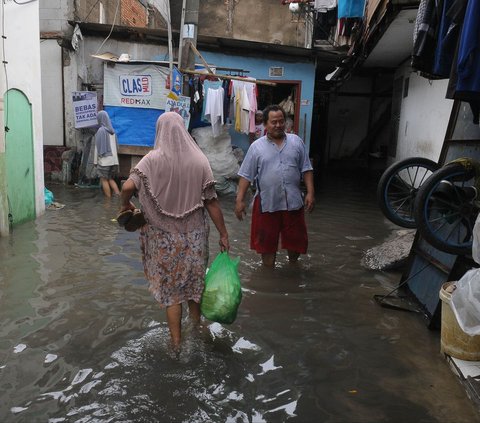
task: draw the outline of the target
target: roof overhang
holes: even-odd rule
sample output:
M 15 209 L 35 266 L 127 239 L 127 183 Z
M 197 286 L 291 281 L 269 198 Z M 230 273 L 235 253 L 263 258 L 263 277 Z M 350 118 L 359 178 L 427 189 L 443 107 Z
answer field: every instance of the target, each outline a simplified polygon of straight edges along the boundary
M 198 35 L 197 40 L 197 48 L 202 49 L 236 55 L 245 55 L 261 57 L 274 57 L 286 61 L 320 61 L 328 64 L 333 65 L 339 61 L 339 55 L 331 52 L 279 44 L 272 44 L 260 42 L 205 35 Z M 113 31 L 110 24 L 87 23 L 83 22 L 68 21 L 74 27 L 78 25 L 83 35 L 88 35 L 107 36 L 112 29 L 111 37 L 117 40 L 126 40 L 134 42 L 139 42 L 167 45 L 168 41 L 168 33 L 166 29 L 137 28 L 124 26 L 114 26 Z M 174 30 L 173 37 L 177 40 L 179 35 L 178 31 Z
M 362 64 L 362 68 L 396 68 L 411 56 L 413 45 L 413 32 L 418 8 L 412 9 L 401 9 L 380 37 Z

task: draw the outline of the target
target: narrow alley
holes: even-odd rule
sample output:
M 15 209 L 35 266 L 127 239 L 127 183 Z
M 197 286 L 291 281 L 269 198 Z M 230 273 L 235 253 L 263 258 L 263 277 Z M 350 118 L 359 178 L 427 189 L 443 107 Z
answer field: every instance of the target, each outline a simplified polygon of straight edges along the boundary
M 239 256 L 243 295 L 237 320 L 230 326 L 207 322 L 200 333 L 188 330 L 179 360 L 172 356 L 168 346 L 168 331 L 165 316 L 149 293 L 143 274 L 137 233 L 126 233 L 113 220 L 118 210 L 118 199 L 105 199 L 99 190 L 51 185 L 56 200 L 66 206 L 60 210 L 49 210 L 37 220 L 15 227 L 12 236 L 0 238 L 1 333 L 0 358 L 2 400 L 0 419 L 5 422 L 99 422 L 103 421 L 236 422 L 469 422 L 479 421 L 479 414 L 440 352 L 440 333 L 428 330 L 420 315 L 381 308 L 373 300 L 373 294 L 384 294 L 399 283 L 398 273 L 367 270 L 360 265 L 365 250 L 382 242 L 395 227 L 384 218 L 374 202 L 375 181 L 328 176 L 317 190 L 317 208 L 307 219 L 310 238 L 309 254 L 296 265 L 290 265 L 282 254 L 276 270 L 262 268 L 258 256 L 248 249 L 249 222 L 238 222 L 233 215 L 233 200 L 227 197 L 221 199 L 232 243 L 231 256 Z M 219 245 L 213 230 L 210 239 L 210 261 L 215 257 Z

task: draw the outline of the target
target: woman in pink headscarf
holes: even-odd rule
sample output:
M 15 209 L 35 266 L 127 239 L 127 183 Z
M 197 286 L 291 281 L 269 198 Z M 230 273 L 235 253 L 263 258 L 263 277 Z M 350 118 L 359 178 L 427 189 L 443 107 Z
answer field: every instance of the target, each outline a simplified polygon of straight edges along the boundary
M 222 212 L 216 195 L 212 171 L 207 159 L 185 128 L 183 118 L 174 112 L 168 112 L 161 115 L 157 121 L 154 149 L 147 154 L 132 171 L 129 178 L 123 186 L 121 196 L 122 202 L 121 211 L 135 208 L 129 199 L 137 193 L 147 224 L 141 228 L 140 239 L 145 274 L 149 284 L 149 289 L 162 308 L 166 307 L 167 320 L 173 345 L 176 349 L 180 346 L 181 333 L 182 303 L 187 302 L 189 310 L 189 317 L 196 322 L 200 322 L 200 301 L 204 286 L 205 271 L 208 258 L 208 244 L 209 226 L 205 211 L 208 213 L 219 233 L 219 244 L 222 251 L 229 250 L 229 242 Z

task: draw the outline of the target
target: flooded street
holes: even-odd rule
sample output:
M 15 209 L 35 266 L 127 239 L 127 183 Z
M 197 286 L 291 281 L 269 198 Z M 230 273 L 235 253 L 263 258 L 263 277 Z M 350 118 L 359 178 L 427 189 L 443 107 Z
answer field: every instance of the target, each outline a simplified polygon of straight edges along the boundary
M 0 238 L 0 319 L 1 323 L 0 352 L 0 422 L 308 422 L 480 422 L 479 414 L 440 353 L 439 332 L 429 332 L 421 315 L 380 308 L 373 300 L 373 294 L 385 294 L 399 283 L 400 274 L 369 270 L 360 266 L 364 251 L 382 242 L 396 227 L 384 219 L 374 200 L 375 183 L 328 176 L 317 190 L 317 209 L 306 218 L 310 236 L 309 253 L 296 265 L 288 265 L 284 251 L 280 253 L 276 270 L 262 269 L 259 256 L 248 249 L 249 221 L 238 222 L 233 215 L 233 199 L 221 198 L 230 237 L 232 257 L 241 256 L 239 269 L 243 287 L 243 300 L 235 323 L 227 326 L 205 322 L 206 330 L 199 332 L 187 327 L 183 349 L 178 360 L 170 354 L 166 318 L 148 291 L 141 262 L 138 233 L 126 233 L 113 220 L 119 208 L 119 199 L 106 200 L 98 190 L 48 185 L 64 208 L 49 211 L 35 221 L 16 227 L 11 238 Z M 210 262 L 218 251 L 217 233 L 212 229 L 210 239 Z

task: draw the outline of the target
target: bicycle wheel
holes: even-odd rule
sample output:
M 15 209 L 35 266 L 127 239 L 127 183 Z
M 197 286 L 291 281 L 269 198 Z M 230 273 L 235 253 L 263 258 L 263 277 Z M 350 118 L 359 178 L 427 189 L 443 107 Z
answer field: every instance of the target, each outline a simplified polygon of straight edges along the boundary
M 408 228 L 416 228 L 414 209 L 415 198 L 420 187 L 439 166 L 436 162 L 425 158 L 417 157 L 413 157 L 395 163 L 386 169 L 379 181 L 377 189 L 377 198 L 379 206 L 385 216 L 394 223 L 400 226 Z
M 467 169 L 459 163 L 451 163 L 433 173 L 427 181 L 423 184 L 418 193 L 415 204 L 415 215 L 420 234 L 426 241 L 439 250 L 452 254 L 463 255 L 471 253 L 474 224 L 479 211 L 476 204 L 477 190 L 474 186 L 475 178 L 475 173 L 473 169 Z

